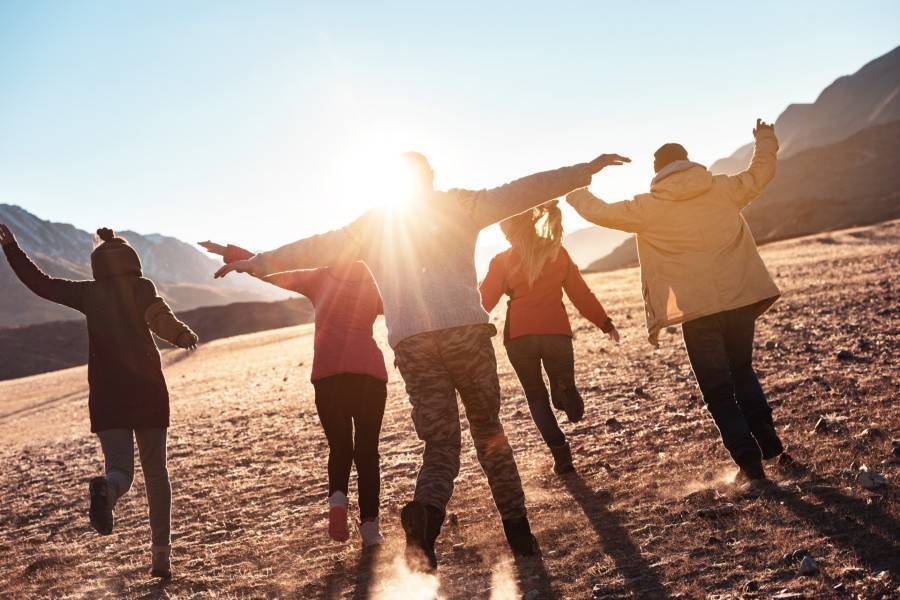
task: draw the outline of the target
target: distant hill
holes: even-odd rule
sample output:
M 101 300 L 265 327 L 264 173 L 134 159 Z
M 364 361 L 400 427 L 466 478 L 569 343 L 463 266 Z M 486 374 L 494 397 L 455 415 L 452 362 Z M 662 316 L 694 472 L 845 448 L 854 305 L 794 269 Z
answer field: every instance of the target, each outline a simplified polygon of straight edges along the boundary
M 285 298 L 286 294 L 275 288 L 246 277 L 214 283 L 211 276 L 219 264 L 192 246 L 174 238 L 156 234 L 145 235 L 123 230 L 120 234 L 135 247 L 143 263 L 145 274 L 156 282 L 161 292 L 176 310 L 185 310 L 201 306 L 218 305 L 238 301 L 258 301 Z M 0 204 L 0 221 L 9 225 L 23 248 L 42 269 L 53 276 L 85 280 L 91 277 L 90 254 L 95 244 L 94 235 L 78 229 L 71 225 L 46 221 L 15 205 Z M 77 312 L 37 298 L 18 281 L 5 260 L 0 261 L 0 327 L 14 327 L 80 317 Z
M 890 52 L 868 63 L 852 75 L 841 77 L 824 89 L 815 102 L 808 104 L 791 104 L 784 110 L 775 123 L 780 141 L 780 157 L 786 158 L 806 149 L 840 141 L 863 129 L 900 119 L 900 46 Z M 732 156 L 712 163 L 710 170 L 716 174 L 733 174 L 744 170 L 749 163 L 752 152 L 752 143 L 739 148 Z
M 5 357 L 0 363 L 0 380 L 10 379 L 77 366 L 87 362 L 87 334 L 85 321 L 81 319 L 46 323 L 11 329 L 0 329 L 0 356 Z M 179 317 L 197 332 L 203 343 L 222 338 L 291 326 L 311 322 L 315 316 L 312 306 L 306 298 L 294 298 L 278 302 L 250 302 L 200 308 L 179 313 Z M 160 342 L 160 346 L 166 346 L 165 342 Z
M 900 120 L 889 124 L 866 129 L 841 142 L 806 150 L 786 159 L 779 160 L 776 177 L 763 194 L 743 211 L 758 244 L 815 233 L 900 218 L 900 169 L 897 164 L 900 153 Z M 636 243 L 632 237 L 615 249 L 611 254 L 589 265 L 588 271 L 607 271 L 637 265 Z
M 601 257 L 605 256 L 626 238 L 628 234 L 614 230 L 595 227 L 588 227 L 573 231 L 565 236 L 563 243 L 573 260 L 579 268 L 583 269 Z

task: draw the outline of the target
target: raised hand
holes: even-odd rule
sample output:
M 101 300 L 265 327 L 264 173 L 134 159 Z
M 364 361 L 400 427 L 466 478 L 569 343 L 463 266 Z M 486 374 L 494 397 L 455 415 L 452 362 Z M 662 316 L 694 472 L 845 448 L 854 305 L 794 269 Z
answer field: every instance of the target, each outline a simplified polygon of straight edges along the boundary
M 0 224 L 0 245 L 4 246 L 16 244 L 16 239 L 14 235 L 8 227 L 4 224 Z
M 227 264 L 222 267 L 214 274 L 214 278 L 222 278 L 231 272 L 248 273 L 252 273 L 253 270 L 252 259 L 237 261 Z
M 765 122 L 758 118 L 756 122 L 756 126 L 753 130 L 753 134 L 755 138 L 758 138 L 760 134 L 766 132 L 774 134 L 774 124 L 769 124 Z
M 607 166 L 620 165 L 631 162 L 630 158 L 625 157 L 617 154 L 603 154 L 588 163 L 591 169 L 592 175 L 597 173 Z
M 207 251 L 213 254 L 224 256 L 227 250 L 227 246 L 226 246 L 209 241 L 205 241 L 197 243 Z

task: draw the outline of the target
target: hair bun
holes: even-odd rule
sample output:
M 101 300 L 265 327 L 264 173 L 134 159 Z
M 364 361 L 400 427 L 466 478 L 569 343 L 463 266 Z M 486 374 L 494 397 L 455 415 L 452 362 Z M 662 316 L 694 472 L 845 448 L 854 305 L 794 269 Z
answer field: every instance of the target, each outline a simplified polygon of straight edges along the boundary
M 101 228 L 96 231 L 98 237 L 105 242 L 112 241 L 115 237 L 115 233 L 112 229 L 108 228 Z

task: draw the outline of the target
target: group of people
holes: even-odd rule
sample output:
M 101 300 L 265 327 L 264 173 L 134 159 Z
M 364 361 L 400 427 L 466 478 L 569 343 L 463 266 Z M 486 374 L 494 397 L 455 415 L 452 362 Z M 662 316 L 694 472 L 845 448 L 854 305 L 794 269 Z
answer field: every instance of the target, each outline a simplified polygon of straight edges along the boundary
M 312 375 L 317 411 L 328 442 L 328 534 L 336 541 L 349 539 L 349 478 L 355 463 L 358 477 L 359 532 L 364 548 L 383 543 L 379 527 L 379 437 L 386 400 L 387 368 L 373 334 L 373 323 L 383 313 L 390 343 L 412 407 L 413 427 L 425 446 L 413 498 L 400 511 L 408 563 L 424 570 L 437 568 L 436 545 L 460 467 L 461 435 L 458 399 L 462 402 L 479 462 L 485 473 L 512 553 L 525 557 L 536 553 L 520 476 L 500 417 L 501 397 L 489 313 L 505 295 L 508 299 L 503 341 L 538 429 L 553 457 L 553 470 L 562 476 L 575 470 L 571 449 L 554 411 L 564 412 L 570 422 L 582 420 L 586 408 L 576 385 L 572 333 L 562 291 L 584 317 L 618 343 L 619 332 L 562 245 L 562 216 L 555 199 L 563 196 L 588 222 L 636 234 L 650 343 L 656 344 L 661 328 L 682 323 L 685 346 L 705 402 L 743 479 L 752 482 L 765 481 L 764 461 L 784 453 L 766 398 L 752 367 L 754 321 L 779 297 L 741 212 L 774 177 L 778 144 L 772 126 L 757 120 L 754 153 L 749 169 L 735 176 L 714 176 L 677 144 L 666 144 L 656 151 L 651 192 L 608 205 L 585 189 L 601 169 L 631 161 L 610 153 L 585 163 L 531 175 L 493 189 L 436 191 L 428 159 L 416 152 L 403 155 L 416 176 L 413 197 L 404 209 L 373 208 L 346 227 L 257 254 L 233 245 L 204 242 L 200 245 L 225 260 L 216 278 L 240 271 L 308 297 L 316 308 Z M 106 463 L 105 475 L 90 480 L 90 523 L 101 535 L 112 532 L 114 507 L 133 482 L 135 439 L 146 481 L 151 533 L 151 574 L 170 577 L 170 489 L 166 461 L 166 433 L 169 423 L 168 394 L 152 332 L 180 348 L 195 348 L 198 336 L 176 318 L 151 281 L 142 276 L 140 259 L 128 243 L 108 229 L 97 230 L 101 242 L 91 255 L 94 280 L 72 281 L 49 277 L 28 259 L 7 227 L 0 224 L 0 242 L 15 274 L 37 295 L 85 313 L 89 328 L 90 429 L 99 437 Z M 495 256 L 480 286 L 475 273 L 474 248 L 481 229 L 499 222 L 511 248 Z

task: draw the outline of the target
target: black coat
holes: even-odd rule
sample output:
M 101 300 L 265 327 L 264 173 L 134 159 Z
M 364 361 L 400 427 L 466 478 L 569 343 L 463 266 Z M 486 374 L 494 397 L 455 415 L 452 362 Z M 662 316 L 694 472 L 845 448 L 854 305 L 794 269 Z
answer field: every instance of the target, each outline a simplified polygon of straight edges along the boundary
M 161 365 L 160 355 L 150 329 L 168 341 L 176 344 L 183 333 L 192 333 L 188 327 L 176 319 L 163 299 L 158 296 L 153 282 L 133 273 L 85 281 L 74 281 L 49 277 L 40 270 L 17 245 L 8 245 L 4 251 L 14 272 L 25 285 L 39 296 L 82 312 L 86 317 L 89 341 L 88 379 L 90 388 L 89 407 L 92 432 L 116 428 L 161 428 L 169 426 L 169 396 Z

